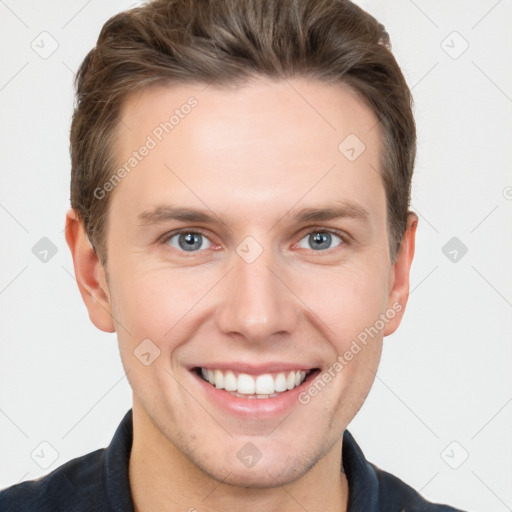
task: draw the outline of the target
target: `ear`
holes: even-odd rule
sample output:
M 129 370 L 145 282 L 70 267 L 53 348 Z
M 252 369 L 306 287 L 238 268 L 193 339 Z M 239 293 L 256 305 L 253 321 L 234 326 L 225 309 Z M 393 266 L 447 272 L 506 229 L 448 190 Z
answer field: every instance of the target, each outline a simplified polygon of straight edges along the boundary
M 406 228 L 402 241 L 401 247 L 395 263 L 392 268 L 390 278 L 389 296 L 388 298 L 387 311 L 393 310 L 396 314 L 387 322 L 383 332 L 384 336 L 392 334 L 398 327 L 404 314 L 409 295 L 409 280 L 410 270 L 415 250 L 415 237 L 418 220 L 418 216 L 413 212 L 408 212 Z
M 112 316 L 109 292 L 103 267 L 87 236 L 83 223 L 74 209 L 70 208 L 66 214 L 65 237 L 72 255 L 76 280 L 83 300 L 88 310 L 90 320 L 99 329 L 106 332 L 116 332 Z

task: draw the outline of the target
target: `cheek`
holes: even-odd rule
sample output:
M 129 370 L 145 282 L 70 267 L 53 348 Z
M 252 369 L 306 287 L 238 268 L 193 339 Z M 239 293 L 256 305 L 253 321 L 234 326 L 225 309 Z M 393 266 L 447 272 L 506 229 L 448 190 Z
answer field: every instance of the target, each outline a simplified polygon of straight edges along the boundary
M 309 308 L 322 320 L 323 326 L 322 331 L 336 348 L 338 353 L 345 350 L 345 346 L 361 333 L 375 325 L 381 313 L 385 311 L 388 298 L 388 276 L 384 269 L 369 265 L 348 267 L 337 269 L 332 268 L 326 269 L 321 273 L 317 272 L 307 281 L 303 281 L 300 294 Z
M 125 339 L 128 335 L 132 340 L 132 344 L 143 338 L 160 339 L 173 326 L 179 316 L 183 316 L 186 303 L 185 298 L 180 295 L 181 286 L 177 283 L 170 279 L 169 273 L 155 272 L 149 272 L 132 266 L 128 272 L 119 272 L 113 277 L 112 300 L 115 306 L 116 321 L 123 326 L 116 331 Z
M 170 373 L 169 356 L 185 338 L 182 330 L 187 322 L 181 321 L 193 305 L 193 293 L 180 294 L 179 291 L 185 289 L 168 272 L 142 271 L 133 266 L 129 275 L 116 274 L 115 290 L 112 295 L 116 305 L 117 336 L 120 349 L 120 356 L 130 384 L 145 404 L 158 400 L 149 389 L 162 389 L 173 385 L 173 379 Z
M 148 337 L 158 346 L 162 353 L 172 351 L 190 335 L 190 325 L 198 323 L 208 312 L 204 310 L 204 305 L 208 302 L 205 297 L 214 286 L 219 277 L 215 272 L 200 271 L 196 268 L 182 269 L 169 269 L 164 266 L 145 268 L 132 264 L 129 271 L 123 275 L 120 271 L 116 276 L 114 295 L 117 312 L 116 318 L 126 329 L 118 328 L 119 340 L 126 346 L 133 347 Z

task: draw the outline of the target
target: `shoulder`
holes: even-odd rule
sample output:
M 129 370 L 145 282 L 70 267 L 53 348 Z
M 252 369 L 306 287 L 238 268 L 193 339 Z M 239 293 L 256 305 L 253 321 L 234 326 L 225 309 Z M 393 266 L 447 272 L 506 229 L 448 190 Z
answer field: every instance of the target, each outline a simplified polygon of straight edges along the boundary
M 382 511 L 418 512 L 464 512 L 460 510 L 444 504 L 438 504 L 428 501 L 415 490 L 399 478 L 379 468 L 373 464 L 369 463 L 375 472 L 379 485 L 379 502 L 382 503 Z
M 55 512 L 65 510 L 69 512 L 78 512 L 84 510 L 101 510 L 100 500 L 102 467 L 106 449 L 103 448 L 71 460 L 60 466 L 48 474 L 37 479 L 19 483 L 6 488 L 0 491 L 0 511 L 5 512 Z
M 463 512 L 447 505 L 433 503 L 427 500 L 418 492 L 399 478 L 381 469 L 376 465 L 367 461 L 361 449 L 349 431 L 345 430 L 343 440 L 342 461 L 349 485 L 349 511 L 394 512 Z

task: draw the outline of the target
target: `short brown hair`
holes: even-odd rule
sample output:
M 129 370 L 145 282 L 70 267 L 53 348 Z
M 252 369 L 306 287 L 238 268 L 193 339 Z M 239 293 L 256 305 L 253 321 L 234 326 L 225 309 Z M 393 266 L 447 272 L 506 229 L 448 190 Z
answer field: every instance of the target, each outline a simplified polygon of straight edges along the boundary
M 117 167 L 112 149 L 123 103 L 130 94 L 154 84 L 207 83 L 219 86 L 241 83 L 253 77 L 287 78 L 295 76 L 308 77 L 329 83 L 342 82 L 352 88 L 371 107 L 379 122 L 383 145 L 379 170 L 386 190 L 390 257 L 395 262 L 406 226 L 416 148 L 416 132 L 410 91 L 392 53 L 388 33 L 376 19 L 348 0 L 157 0 L 113 16 L 103 26 L 96 45 L 84 59 L 75 78 L 76 100 L 70 135 L 71 168 L 71 206 L 76 210 L 103 265 L 107 262 L 106 234 L 108 210 L 112 192 L 102 199 L 95 197 L 94 190 L 113 175 Z

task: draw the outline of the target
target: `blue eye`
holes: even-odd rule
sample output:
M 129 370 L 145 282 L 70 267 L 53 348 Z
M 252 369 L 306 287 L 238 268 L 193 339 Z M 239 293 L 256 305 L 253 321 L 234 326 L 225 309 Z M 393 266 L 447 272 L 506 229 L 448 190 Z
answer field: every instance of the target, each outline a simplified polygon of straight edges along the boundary
M 188 252 L 195 252 L 200 249 L 206 249 L 210 248 L 211 243 L 203 234 L 195 232 L 190 231 L 186 231 L 177 233 L 167 238 L 164 242 L 170 245 L 176 249 L 181 250 Z M 210 245 L 206 247 L 202 246 L 204 241 L 208 241 Z M 177 238 L 177 245 L 175 244 L 176 240 Z
M 299 242 L 299 247 L 307 249 L 311 247 L 305 247 L 300 243 L 304 240 L 312 246 L 314 251 L 329 249 L 331 249 L 330 245 L 331 245 L 333 237 L 337 238 L 341 242 L 337 245 L 341 245 L 344 241 L 341 237 L 332 232 L 328 231 L 324 231 L 318 230 L 310 233 Z
M 199 232 L 186 230 L 172 233 L 164 238 L 160 243 L 170 246 L 179 251 L 188 252 L 197 252 L 201 250 L 210 249 L 213 243 L 203 234 Z M 299 247 L 306 249 L 312 249 L 317 252 L 332 249 L 333 237 L 339 241 L 335 247 L 346 243 L 342 236 L 333 231 L 318 229 L 308 233 L 306 236 L 299 241 Z

